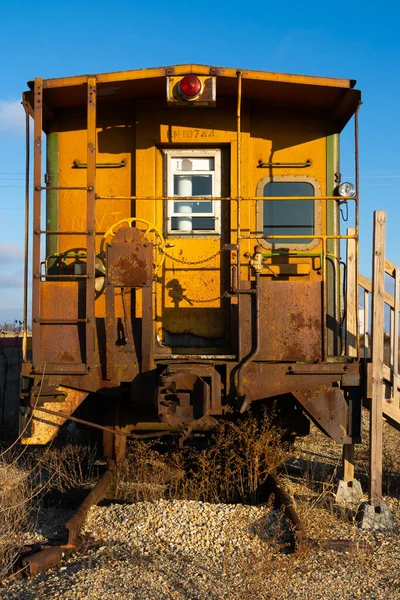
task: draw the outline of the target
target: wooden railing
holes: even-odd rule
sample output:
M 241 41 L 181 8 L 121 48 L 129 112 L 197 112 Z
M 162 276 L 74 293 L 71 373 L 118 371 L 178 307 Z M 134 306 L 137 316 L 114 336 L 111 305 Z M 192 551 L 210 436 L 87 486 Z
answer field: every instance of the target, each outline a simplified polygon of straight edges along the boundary
M 384 325 L 377 334 L 383 346 L 383 356 L 382 379 L 384 389 L 382 410 L 385 415 L 400 425 L 400 400 L 399 389 L 400 385 L 399 374 L 399 316 L 400 268 L 385 258 L 384 263 L 384 273 L 393 279 L 391 287 L 393 291 L 393 295 L 384 290 L 383 294 L 384 314 L 391 314 L 386 332 Z M 358 278 L 359 290 L 359 299 L 363 298 L 363 312 L 360 316 L 360 357 L 371 358 L 371 333 L 374 316 L 372 312 L 373 296 L 373 282 L 360 274 Z M 367 397 L 371 397 L 372 391 L 371 380 L 367 386 Z
M 363 336 L 359 333 L 359 296 L 357 292 L 345 302 L 347 311 L 346 318 L 346 352 L 353 353 L 355 343 L 355 353 L 367 360 L 366 398 L 370 399 L 369 500 L 371 506 L 376 508 L 382 505 L 382 416 L 388 417 L 396 424 L 400 424 L 399 385 L 399 289 L 400 269 L 385 258 L 386 228 L 386 211 L 374 211 L 374 220 L 372 263 L 372 282 L 357 273 L 357 263 L 354 248 L 348 245 L 347 254 L 348 261 L 347 280 L 347 296 L 355 286 L 364 295 Z M 386 274 L 393 278 L 393 296 L 385 290 L 385 280 Z M 385 310 L 390 312 L 390 330 L 385 333 Z

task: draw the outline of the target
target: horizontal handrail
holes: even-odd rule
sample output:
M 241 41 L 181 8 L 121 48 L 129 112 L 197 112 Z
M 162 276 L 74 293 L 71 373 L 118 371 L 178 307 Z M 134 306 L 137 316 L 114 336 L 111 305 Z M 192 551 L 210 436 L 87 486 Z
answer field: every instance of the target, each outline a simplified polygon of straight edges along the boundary
M 371 280 L 370 280 L 361 274 L 359 274 L 358 281 L 358 285 L 365 290 L 370 293 L 372 293 L 372 284 Z M 388 292 L 386 290 L 384 293 L 384 302 L 392 308 L 394 308 L 394 296 Z
M 239 198 L 235 197 L 195 196 L 121 196 L 123 195 L 105 196 L 96 193 L 96 200 L 119 200 L 117 199 L 128 200 L 157 201 L 213 201 L 222 201 L 237 202 Z M 303 200 L 314 201 L 319 200 L 326 201 L 357 201 L 358 197 L 356 196 L 322 196 L 318 195 L 316 196 L 256 196 L 240 197 L 240 201 L 258 201 L 262 200 L 271 201 L 275 201 L 279 200 L 284 201 L 305 201 Z

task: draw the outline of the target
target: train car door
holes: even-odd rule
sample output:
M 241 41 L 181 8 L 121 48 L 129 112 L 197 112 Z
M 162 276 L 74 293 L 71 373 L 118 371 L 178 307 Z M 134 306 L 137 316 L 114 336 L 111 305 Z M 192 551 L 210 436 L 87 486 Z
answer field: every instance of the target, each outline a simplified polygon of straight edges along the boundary
M 227 176 L 223 150 L 213 148 L 163 150 L 164 166 L 164 193 L 167 198 L 164 205 L 166 252 L 163 279 L 163 292 L 161 313 L 158 324 L 157 338 L 159 345 L 170 348 L 173 353 L 225 353 L 229 345 L 229 317 L 227 300 L 222 297 L 228 285 L 228 258 L 222 250 L 229 227 L 229 205 L 217 199 L 226 194 Z
M 262 359 L 276 361 L 313 361 L 322 359 L 323 330 L 324 324 L 322 311 L 323 301 L 322 266 L 322 243 L 319 237 L 322 233 L 323 213 L 321 202 L 316 198 L 321 195 L 321 187 L 315 178 L 307 176 L 275 176 L 263 178 L 258 184 L 257 195 L 266 198 L 257 202 L 257 229 L 259 233 L 259 243 L 262 247 L 266 265 L 261 282 L 261 321 L 260 325 L 261 337 Z

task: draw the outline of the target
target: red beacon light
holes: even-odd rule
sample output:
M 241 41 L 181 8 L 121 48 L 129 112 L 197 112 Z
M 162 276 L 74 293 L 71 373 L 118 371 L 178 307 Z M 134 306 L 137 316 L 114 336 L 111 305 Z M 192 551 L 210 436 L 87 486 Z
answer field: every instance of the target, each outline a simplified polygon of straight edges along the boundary
M 194 100 L 198 98 L 202 91 L 203 85 L 201 81 L 197 76 L 191 74 L 185 76 L 179 83 L 178 89 L 181 96 L 186 100 Z

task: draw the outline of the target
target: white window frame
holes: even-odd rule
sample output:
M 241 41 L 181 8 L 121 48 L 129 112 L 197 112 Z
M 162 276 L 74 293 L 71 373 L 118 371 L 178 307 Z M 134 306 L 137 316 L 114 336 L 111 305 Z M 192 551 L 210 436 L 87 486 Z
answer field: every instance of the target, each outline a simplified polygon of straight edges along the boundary
M 169 149 L 164 151 L 164 183 L 165 195 L 170 198 L 174 197 L 174 200 L 167 200 L 165 208 L 166 212 L 166 233 L 171 236 L 187 237 L 202 236 L 213 236 L 220 235 L 221 231 L 221 201 L 217 200 L 213 200 L 212 212 L 202 213 L 192 213 L 193 218 L 200 217 L 210 217 L 214 219 L 214 229 L 183 231 L 172 229 L 172 218 L 178 217 L 182 217 L 182 213 L 174 213 L 174 202 L 179 200 L 180 196 L 174 196 L 174 175 L 178 174 L 183 175 L 188 175 L 192 174 L 201 175 L 212 175 L 212 197 L 216 198 L 221 196 L 221 149 Z M 181 171 L 177 172 L 172 170 L 172 159 L 177 158 L 197 158 L 201 158 L 210 157 L 214 159 L 214 171 Z M 193 196 L 194 201 L 197 196 Z
M 314 196 L 310 196 L 310 201 L 314 199 L 314 233 L 309 236 L 311 241 L 308 245 L 300 242 L 289 243 L 284 240 L 274 239 L 265 239 L 261 237 L 263 234 L 263 199 L 257 201 L 257 232 L 260 237 L 258 240 L 259 244 L 265 248 L 277 250 L 284 248 L 290 250 L 306 251 L 314 248 L 320 244 L 321 240 L 312 236 L 320 235 L 322 231 L 321 206 L 321 201 L 318 200 L 318 196 L 321 196 L 321 187 L 318 181 L 314 178 L 310 176 L 293 176 L 285 175 L 281 176 L 267 176 L 262 178 L 258 183 L 256 193 L 257 196 L 263 196 L 264 186 L 271 182 L 301 182 L 310 183 L 314 189 Z

